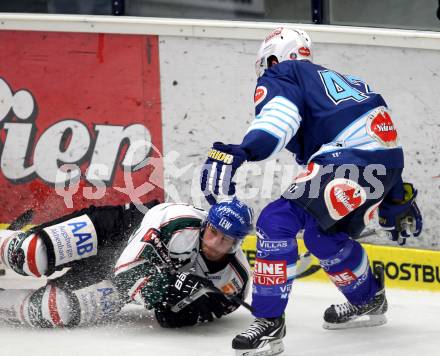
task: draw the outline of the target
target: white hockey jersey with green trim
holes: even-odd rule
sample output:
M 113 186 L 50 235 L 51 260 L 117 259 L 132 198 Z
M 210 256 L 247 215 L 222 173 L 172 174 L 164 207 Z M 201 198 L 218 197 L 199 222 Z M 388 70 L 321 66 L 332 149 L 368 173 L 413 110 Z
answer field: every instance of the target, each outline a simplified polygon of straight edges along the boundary
M 154 304 L 156 297 L 159 298 L 166 286 L 160 285 L 166 283 L 162 272 L 152 265 L 151 251 L 146 251 L 148 244 L 144 242 L 151 229 L 160 231 L 161 242 L 166 246 L 169 259 L 180 264 L 179 271 L 193 273 L 211 280 L 215 286 L 228 294 L 238 295 L 244 299 L 249 292 L 250 274 L 250 267 L 241 248 L 234 255 L 227 255 L 227 261 L 220 267 L 205 260 L 200 252 L 202 231 L 207 217 L 207 212 L 186 204 L 174 203 L 164 203 L 156 206 L 147 212 L 137 231 L 134 232 L 116 264 L 115 269 L 115 277 L 124 283 L 119 283 L 128 298 L 150 307 Z

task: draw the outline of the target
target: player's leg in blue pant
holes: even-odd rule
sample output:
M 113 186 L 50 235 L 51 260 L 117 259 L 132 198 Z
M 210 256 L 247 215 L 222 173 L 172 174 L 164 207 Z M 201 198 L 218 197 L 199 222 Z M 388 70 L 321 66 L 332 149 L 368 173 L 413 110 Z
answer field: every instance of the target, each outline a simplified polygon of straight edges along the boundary
M 359 242 L 350 239 L 346 233 L 340 232 L 331 234 L 323 232 L 314 218 L 291 201 L 281 198 L 267 206 L 262 212 L 257 222 L 257 256 L 254 271 L 254 283 L 252 304 L 255 316 L 270 318 L 282 315 L 286 307 L 295 272 L 295 266 L 298 256 L 298 251 L 295 237 L 299 230 L 304 228 L 304 242 L 309 251 L 320 260 L 320 264 L 333 282 L 352 304 L 363 304 L 371 300 L 378 290 L 378 283 L 372 273 L 366 252 Z
M 281 353 L 284 349 L 282 340 L 286 332 L 284 314 L 295 273 L 295 267 L 298 257 L 296 238 L 298 231 L 302 229 L 305 224 L 306 214 L 304 210 L 284 198 L 280 198 L 264 208 L 260 215 L 256 225 L 257 233 L 257 254 L 254 269 L 252 303 L 253 313 L 256 318 L 247 331 L 236 336 L 232 343 L 233 348 L 244 354 L 249 351 L 250 356 L 254 354 L 252 350 L 259 349 L 260 352 L 272 355 Z
M 283 198 L 281 198 L 271 203 L 263 209 L 256 224 L 257 234 L 257 254 L 254 268 L 253 281 L 252 305 L 255 317 L 271 318 L 282 316 L 286 307 L 295 272 L 295 268 L 298 257 L 298 251 L 296 239 L 297 232 L 304 227 L 306 213 L 300 208 Z
M 355 304 L 363 304 L 369 302 L 377 292 L 378 286 L 377 282 L 372 273 L 369 263 L 368 257 L 366 252 L 359 242 L 353 240 L 344 232 L 329 234 L 322 232 L 314 219 L 309 219 L 304 231 L 304 242 L 308 250 L 319 259 L 320 264 L 331 280 L 336 286 L 345 296 L 350 303 Z
M 367 254 L 361 244 L 351 239 L 346 232 L 324 233 L 318 226 L 315 219 L 308 219 L 305 226 L 304 239 L 305 244 L 309 251 L 319 259 L 322 267 L 332 281 L 349 301 L 345 303 L 332 305 L 325 311 L 323 327 L 327 329 L 342 329 L 356 327 L 381 325 L 386 323 L 387 300 L 385 296 L 384 279 L 383 269 L 376 268 L 373 272 L 370 267 Z

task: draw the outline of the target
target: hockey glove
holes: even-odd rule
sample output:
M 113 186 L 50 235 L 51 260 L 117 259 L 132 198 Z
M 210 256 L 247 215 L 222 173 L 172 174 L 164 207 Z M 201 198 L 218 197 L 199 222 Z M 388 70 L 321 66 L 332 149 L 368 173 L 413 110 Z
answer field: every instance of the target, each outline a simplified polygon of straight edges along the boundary
M 193 274 L 183 273 L 178 272 L 171 277 L 170 284 L 161 303 L 155 306 L 156 314 L 159 323 L 164 327 L 177 327 L 191 325 L 202 322 L 214 321 L 214 316 L 218 318 L 231 312 L 237 308 L 236 303 L 230 301 L 222 294 L 213 293 L 212 291 L 216 290 L 211 281 Z
M 186 306 L 178 312 L 174 312 L 170 306 L 158 305 L 155 308 L 155 315 L 158 322 L 163 328 L 177 328 L 187 326 L 191 326 L 200 323 L 213 321 L 214 317 L 219 318 L 230 313 L 240 306 L 234 302 L 229 300 L 225 296 L 212 293 L 207 293 L 192 303 Z
M 157 305 L 154 310 L 156 319 L 160 326 L 167 328 L 177 328 L 187 326 L 192 326 L 197 324 L 199 316 L 197 312 L 191 308 L 186 308 L 176 313 L 172 311 L 170 307 L 161 305 Z
M 161 305 L 155 308 L 156 319 L 161 326 L 167 328 L 174 328 L 186 326 L 191 326 L 200 323 L 214 321 L 214 316 L 221 317 L 216 315 L 214 310 L 215 306 L 208 302 L 207 296 L 204 296 L 199 298 L 176 313 L 170 307 Z
M 247 153 L 237 145 L 226 145 L 220 142 L 215 142 L 208 153 L 208 157 L 202 169 L 200 181 L 201 185 L 201 189 L 204 194 L 206 199 L 211 205 L 216 204 L 218 196 L 230 196 L 235 194 L 235 183 L 232 179 L 236 171 L 247 159 Z
M 415 237 L 419 236 L 422 230 L 422 215 L 416 203 L 417 190 L 409 183 L 403 183 L 403 187 L 406 195 L 402 201 L 391 201 L 391 202 L 384 200 L 379 207 L 379 223 L 382 228 L 378 231 L 379 235 L 383 235 L 389 238 L 390 240 L 395 241 L 400 245 L 404 245 L 406 242 L 406 238 L 414 236 Z
M 222 293 L 208 293 L 206 297 L 209 298 L 209 303 L 214 314 L 217 318 L 221 318 L 221 317 L 230 313 L 236 310 L 240 305 L 237 303 L 231 300 L 226 296 Z
M 205 278 L 192 274 L 182 272 L 178 272 L 169 276 L 169 284 L 164 296 L 163 301 L 164 304 L 170 307 L 173 307 L 177 304 L 188 298 L 189 305 L 196 301 L 199 297 L 203 295 L 203 288 L 206 287 L 212 286 L 212 282 L 211 282 Z M 194 300 L 190 300 L 190 296 L 194 296 Z

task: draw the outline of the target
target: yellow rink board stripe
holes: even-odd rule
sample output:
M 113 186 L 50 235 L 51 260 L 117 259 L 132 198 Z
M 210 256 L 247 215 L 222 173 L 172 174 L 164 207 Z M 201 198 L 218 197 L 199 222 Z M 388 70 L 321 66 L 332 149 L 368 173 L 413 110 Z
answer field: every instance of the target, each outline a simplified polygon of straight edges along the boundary
M 362 244 L 368 254 L 371 265 L 381 264 L 385 267 L 386 283 L 387 287 L 415 290 L 435 291 L 440 292 L 440 251 L 435 251 L 387 246 L 383 246 L 367 244 Z M 242 246 L 250 263 L 253 266 L 256 254 L 256 235 L 250 235 L 245 240 Z M 313 281 L 330 281 L 321 268 L 319 271 L 309 276 L 304 278 L 304 280 Z M 300 254 L 306 250 L 303 241 L 298 238 L 298 243 Z M 312 264 L 319 265 L 318 260 L 314 258 Z
M 8 229 L 8 228 L 10 224 L 2 223 L 0 223 L 0 230 Z M 35 225 L 28 224 L 30 225 L 26 225 L 20 230 L 26 231 Z

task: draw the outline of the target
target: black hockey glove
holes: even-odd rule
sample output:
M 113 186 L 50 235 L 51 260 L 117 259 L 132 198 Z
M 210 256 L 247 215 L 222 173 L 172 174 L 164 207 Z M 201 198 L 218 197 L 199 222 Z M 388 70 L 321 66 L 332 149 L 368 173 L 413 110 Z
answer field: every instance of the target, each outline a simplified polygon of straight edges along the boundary
M 166 328 L 178 328 L 186 326 L 192 326 L 198 323 L 199 315 L 197 311 L 193 310 L 193 308 L 186 308 L 176 313 L 172 311 L 170 307 L 161 305 L 157 305 L 154 310 L 156 319 L 160 326 Z
M 199 322 L 206 320 L 213 321 L 212 313 L 208 310 L 206 305 L 202 302 L 203 298 L 207 292 L 209 287 L 213 286 L 212 282 L 202 277 L 193 274 L 178 272 L 170 276 L 169 284 L 161 303 L 154 306 L 157 320 L 162 327 L 171 328 L 194 325 Z
M 211 287 L 213 286 L 212 282 L 204 278 L 193 274 L 180 272 L 176 272 L 175 274 L 170 275 L 169 281 L 169 285 L 163 299 L 163 302 L 166 306 L 173 307 L 187 298 L 188 298 L 188 304 L 192 304 L 199 298 L 204 295 L 207 291 L 203 291 L 204 288 Z M 189 300 L 191 296 L 194 297 L 194 300 Z
M 218 293 L 209 293 L 205 296 L 210 300 L 208 302 L 211 307 L 212 311 L 217 318 L 221 318 L 221 317 L 230 313 L 237 309 L 240 305 L 229 298 L 219 291 Z
M 172 311 L 171 307 L 162 305 L 158 305 L 155 309 L 155 315 L 159 325 L 165 328 L 176 328 L 195 325 L 199 323 L 213 321 L 214 317 L 219 318 L 224 315 L 228 314 L 237 309 L 239 305 L 227 299 L 225 296 L 209 293 L 201 297 L 194 304 L 190 304 L 177 312 Z
M 208 153 L 208 157 L 202 169 L 200 180 L 201 189 L 204 194 L 207 201 L 212 205 L 217 203 L 217 196 L 231 196 L 235 194 L 235 184 L 232 180 L 236 170 L 247 160 L 247 153 L 237 145 L 226 145 L 220 142 L 215 142 Z
M 155 306 L 155 312 L 157 320 L 162 327 L 173 328 L 194 325 L 198 323 L 214 321 L 214 317 L 219 318 L 235 310 L 239 306 L 235 302 L 231 301 L 213 286 L 212 282 L 204 278 L 192 274 L 184 273 L 176 273 L 172 278 L 162 303 Z
M 384 200 L 379 207 L 379 222 L 381 229 L 377 230 L 379 235 L 384 235 L 393 241 L 397 241 L 398 245 L 404 245 L 406 242 L 406 238 L 414 236 L 414 237 L 418 237 L 422 231 L 423 221 L 421 213 L 416 203 L 417 190 L 409 183 L 403 183 L 403 187 L 406 195 L 402 201 L 388 201 Z

